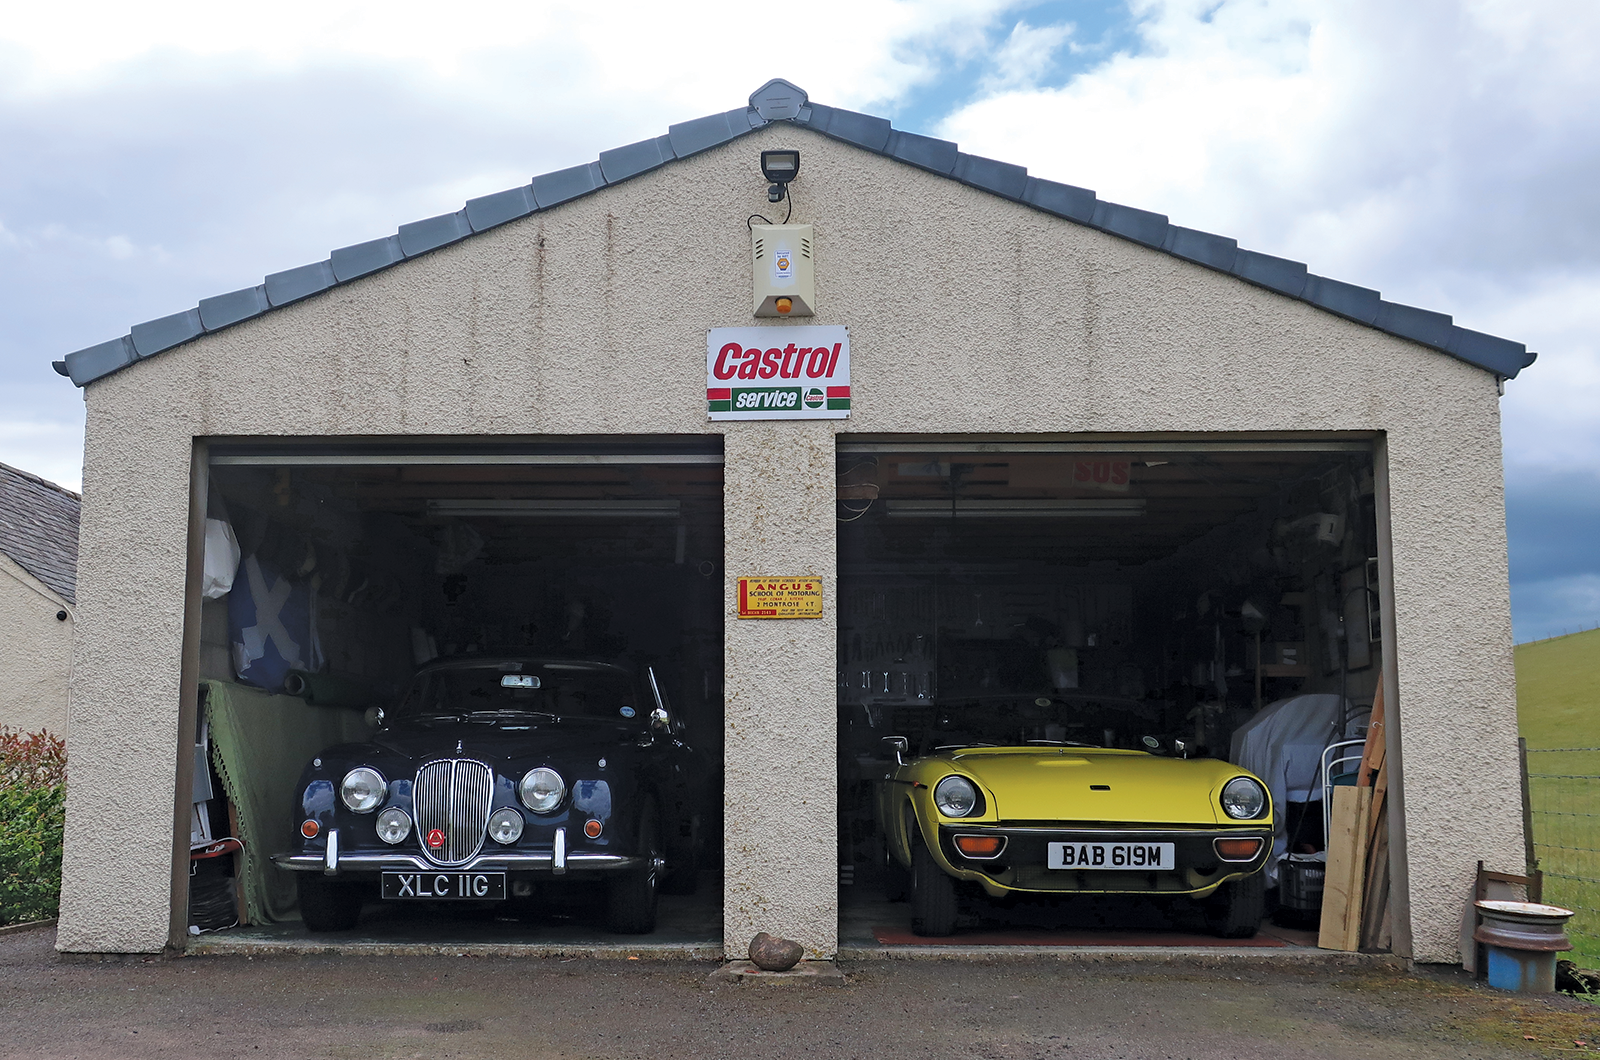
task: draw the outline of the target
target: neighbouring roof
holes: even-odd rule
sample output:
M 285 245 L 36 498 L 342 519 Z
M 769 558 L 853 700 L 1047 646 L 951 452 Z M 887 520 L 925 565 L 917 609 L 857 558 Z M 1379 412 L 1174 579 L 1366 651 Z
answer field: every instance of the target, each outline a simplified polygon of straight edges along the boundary
M 78 494 L 23 471 L 0 462 L 0 551 L 67 601 L 74 604 L 77 566 L 81 498 Z
M 530 184 L 468 201 L 460 211 L 402 225 L 397 234 L 334 250 L 329 259 L 267 276 L 261 285 L 201 300 L 198 307 L 133 326 L 129 335 L 71 353 L 53 366 L 80 387 L 144 358 L 517 219 L 536 213 L 722 144 L 774 122 L 786 121 L 1065 219 L 1219 271 L 1381 331 L 1428 346 L 1503 377 L 1514 377 L 1536 357 L 1522 344 L 1460 327 L 1448 315 L 1384 300 L 1377 291 L 1309 273 L 1306 264 L 1240 248 L 1234 239 L 1173 225 L 1164 215 L 1101 200 L 1091 191 L 1030 176 L 1024 167 L 961 152 L 955 143 L 895 129 L 887 119 L 810 102 L 804 90 L 778 78 L 752 93 L 748 106 L 669 126 L 667 134 L 600 153 L 597 161 L 533 177 Z

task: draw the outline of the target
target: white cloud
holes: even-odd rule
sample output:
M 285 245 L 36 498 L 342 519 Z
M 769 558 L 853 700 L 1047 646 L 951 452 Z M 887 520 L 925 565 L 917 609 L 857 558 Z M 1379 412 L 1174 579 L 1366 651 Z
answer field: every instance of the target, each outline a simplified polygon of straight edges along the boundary
M 1345 0 L 1137 0 L 1141 52 L 1119 56 L 1060 87 L 1000 90 L 950 115 L 941 131 L 971 151 L 1025 164 L 1036 174 L 1092 188 L 1107 199 L 1168 213 L 1174 223 L 1234 235 L 1244 246 L 1306 261 L 1314 271 L 1383 290 L 1386 297 L 1454 314 L 1460 324 L 1529 343 L 1542 359 L 1509 389 L 1505 409 L 1509 459 L 1538 463 L 1554 448 L 1600 465 L 1600 347 L 1600 192 L 1592 176 L 1600 159 L 1600 64 L 1593 62 L 1593 41 L 1600 37 L 1600 6 L 1584 0 Z
M 1051 70 L 1057 53 L 1072 37 L 1075 28 L 1069 24 L 1035 27 L 1020 20 L 989 60 L 993 70 L 980 81 L 979 91 L 988 94 L 1034 88 Z
M 81 418 L 76 422 L 21 419 L 0 422 L 0 462 L 24 470 L 75 491 L 81 491 L 81 455 L 83 443 L 83 425 Z

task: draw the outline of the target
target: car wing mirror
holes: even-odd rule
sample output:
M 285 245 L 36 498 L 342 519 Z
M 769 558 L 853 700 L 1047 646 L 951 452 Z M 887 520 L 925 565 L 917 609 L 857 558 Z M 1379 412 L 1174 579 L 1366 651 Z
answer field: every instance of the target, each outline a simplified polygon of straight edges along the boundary
M 882 743 L 893 750 L 898 765 L 904 765 L 904 755 L 909 751 L 909 742 L 907 738 L 902 736 L 890 736 L 882 738 Z

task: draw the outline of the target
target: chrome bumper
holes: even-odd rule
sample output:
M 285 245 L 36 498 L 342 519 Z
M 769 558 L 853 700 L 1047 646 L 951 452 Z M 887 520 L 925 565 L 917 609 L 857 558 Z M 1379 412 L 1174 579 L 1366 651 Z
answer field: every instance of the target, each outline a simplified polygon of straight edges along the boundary
M 425 872 L 532 871 L 559 874 L 560 867 L 553 853 L 527 852 L 500 852 L 482 853 L 462 865 L 440 866 L 419 855 L 400 853 L 382 854 L 340 852 L 330 869 L 330 859 L 320 854 L 276 854 L 270 859 L 279 867 L 287 870 L 335 875 L 351 872 L 404 871 L 420 870 Z M 565 853 L 565 869 L 570 872 L 615 872 L 644 867 L 644 860 L 637 857 L 579 852 Z

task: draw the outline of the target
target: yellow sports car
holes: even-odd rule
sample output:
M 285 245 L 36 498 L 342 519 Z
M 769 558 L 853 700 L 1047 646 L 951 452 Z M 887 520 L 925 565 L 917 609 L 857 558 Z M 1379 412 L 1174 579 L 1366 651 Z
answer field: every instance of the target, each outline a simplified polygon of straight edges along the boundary
M 993 898 L 1017 893 L 1181 895 L 1202 901 L 1209 930 L 1228 939 L 1253 937 L 1264 914 L 1264 867 L 1272 849 L 1273 810 L 1266 786 L 1247 771 L 1218 759 L 1188 758 L 1182 741 L 1145 740 L 1151 750 L 1110 749 L 1058 740 L 1031 740 L 1020 746 L 1002 746 L 930 735 L 919 757 L 910 757 L 910 740 L 888 736 L 897 765 L 877 787 L 877 819 L 886 841 L 891 873 L 909 870 L 913 932 L 927 936 L 951 935 L 956 925 L 958 891 L 979 889 Z

